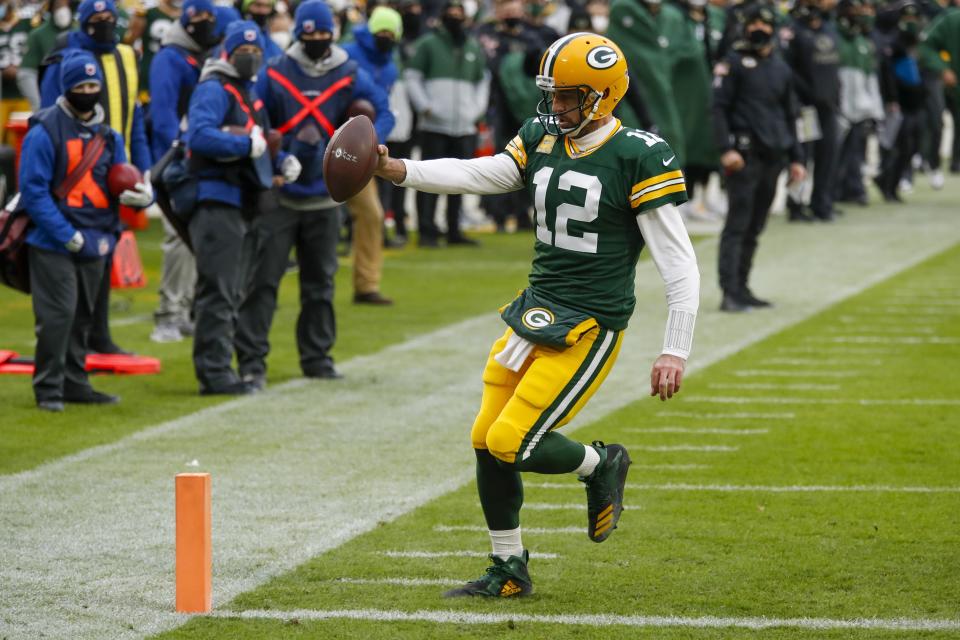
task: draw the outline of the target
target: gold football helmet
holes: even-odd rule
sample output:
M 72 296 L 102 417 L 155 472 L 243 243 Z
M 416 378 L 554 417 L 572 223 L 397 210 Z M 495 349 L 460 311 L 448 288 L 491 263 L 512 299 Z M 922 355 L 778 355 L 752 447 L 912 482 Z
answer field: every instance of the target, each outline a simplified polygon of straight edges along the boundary
M 577 135 L 587 123 L 609 115 L 625 95 L 629 84 L 626 61 L 623 52 L 614 42 L 605 37 L 592 33 L 582 32 L 567 35 L 555 41 L 543 55 L 536 81 L 543 95 L 537 110 L 540 121 L 548 132 L 554 135 Z M 558 113 L 553 110 L 553 99 L 557 91 L 576 90 L 580 93 L 579 105 Z M 575 127 L 561 127 L 558 116 L 570 113 L 579 110 L 581 122 Z

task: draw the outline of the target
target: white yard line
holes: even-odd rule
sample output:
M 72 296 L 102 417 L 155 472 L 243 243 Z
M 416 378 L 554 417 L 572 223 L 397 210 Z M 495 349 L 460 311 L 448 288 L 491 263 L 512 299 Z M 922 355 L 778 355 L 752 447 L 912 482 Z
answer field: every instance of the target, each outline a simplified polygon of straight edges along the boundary
M 631 428 L 629 427 L 624 429 L 625 432 L 636 433 L 668 433 L 701 434 L 734 435 L 741 436 L 767 434 L 769 429 L 734 429 L 712 428 L 661 427 L 657 428 Z
M 582 534 L 586 532 L 586 527 L 578 527 L 568 526 L 566 527 L 522 527 L 522 534 L 542 535 L 565 534 Z M 432 531 L 439 532 L 465 532 L 488 533 L 488 528 L 484 526 L 474 525 L 435 525 Z M 582 491 L 584 486 L 580 485 L 578 488 Z
M 565 511 L 569 510 L 576 511 L 586 511 L 586 502 L 585 502 L 562 503 L 524 502 L 523 509 L 527 511 Z M 584 491 L 583 484 L 578 487 L 580 491 Z
M 730 412 L 720 413 L 688 411 L 658 411 L 657 417 L 668 417 L 691 418 L 706 420 L 772 420 L 795 419 L 797 414 L 790 412 Z
M 628 450 L 635 450 L 651 452 L 696 452 L 719 453 L 734 452 L 739 450 L 739 446 L 713 445 L 692 445 L 688 444 L 674 445 L 653 446 L 634 444 L 625 445 Z
M 954 337 L 928 336 L 874 336 L 852 335 L 809 338 L 805 341 L 816 342 L 830 342 L 844 344 L 898 344 L 911 345 L 934 344 L 960 344 L 960 338 Z
M 835 391 L 840 389 L 842 385 L 836 384 L 802 383 L 709 383 L 707 387 L 715 389 L 767 390 L 815 391 Z M 782 361 L 780 364 L 789 364 Z
M 145 429 L 119 441 L 82 451 L 25 472 L 0 478 L 0 637 L 141 638 L 182 624 L 187 618 L 173 613 L 173 475 L 182 470 L 213 473 L 214 607 L 219 607 L 237 595 L 467 483 L 474 476 L 468 433 L 480 397 L 479 371 L 491 343 L 503 330 L 492 303 L 490 312 L 341 365 L 349 380 L 334 384 L 299 380 Z M 798 229 L 774 222 L 764 235 L 751 283 L 757 291 L 790 289 L 770 312 L 731 317 L 717 312 L 716 242 L 698 245 L 704 287 L 694 355 L 687 368 L 691 374 L 920 262 L 960 241 L 953 210 L 927 209 L 877 225 L 873 215 L 851 213 L 827 233 L 798 242 Z M 637 267 L 638 304 L 618 362 L 603 387 L 565 433 L 647 396 L 642 381 L 660 348 L 665 316 L 662 281 L 648 260 Z M 704 420 L 791 419 L 793 413 L 669 412 Z M 431 452 L 429 464 L 410 464 L 426 452 Z M 196 458 L 200 466 L 184 466 Z
M 448 579 L 406 578 L 355 578 L 345 577 L 332 580 L 331 582 L 335 584 L 340 583 L 354 585 L 381 585 L 402 586 L 406 587 L 413 586 L 439 586 L 450 587 L 464 585 L 464 580 Z
M 489 550 L 485 551 L 469 550 L 445 551 L 426 551 L 422 550 L 402 551 L 389 550 L 376 552 L 374 554 L 392 558 L 421 559 L 429 559 L 453 557 L 466 557 L 487 558 L 489 555 Z M 557 559 L 562 556 L 554 553 L 537 552 L 531 555 L 532 558 L 541 559 Z
M 749 370 L 738 370 L 733 373 L 739 377 L 794 377 L 845 378 L 854 377 L 861 374 L 859 371 L 851 370 L 828 370 L 824 371 L 820 370 L 803 371 L 778 369 L 753 369 Z
M 878 485 L 749 485 L 668 483 L 659 484 L 641 483 L 626 483 L 626 489 L 641 491 L 722 492 L 779 493 L 892 493 L 951 494 L 960 493 L 960 487 L 952 486 L 900 486 Z M 524 486 L 530 488 L 570 490 L 584 491 L 582 484 L 576 483 L 547 482 L 529 483 Z
M 581 626 L 588 629 L 594 627 L 681 628 L 719 629 L 736 628 L 755 630 L 786 628 L 826 631 L 832 630 L 947 631 L 960 630 L 960 620 L 940 619 L 880 618 L 835 619 L 808 617 L 794 618 L 701 616 L 697 617 L 642 615 L 592 614 L 528 614 L 515 611 L 504 613 L 476 613 L 447 610 L 423 610 L 408 612 L 393 610 L 359 609 L 354 610 L 294 610 L 288 611 L 266 610 L 226 611 L 215 614 L 217 618 L 236 619 L 292 621 L 316 621 L 336 619 L 388 622 L 431 622 L 439 624 L 474 625 L 486 625 L 512 623 L 543 625 Z
M 905 349 L 893 347 L 855 346 L 857 345 L 845 346 L 840 346 L 832 344 L 824 344 L 826 345 L 794 346 L 777 347 L 775 351 L 781 353 L 793 353 L 824 354 L 831 355 L 844 354 L 858 356 L 858 362 L 860 356 L 868 354 L 899 354 L 904 353 Z M 849 363 L 849 359 L 845 361 Z
M 848 405 L 871 406 L 960 406 L 960 398 L 911 398 L 889 399 L 851 398 L 776 397 L 764 396 L 688 396 L 683 401 L 691 403 L 748 404 L 787 404 L 810 405 Z

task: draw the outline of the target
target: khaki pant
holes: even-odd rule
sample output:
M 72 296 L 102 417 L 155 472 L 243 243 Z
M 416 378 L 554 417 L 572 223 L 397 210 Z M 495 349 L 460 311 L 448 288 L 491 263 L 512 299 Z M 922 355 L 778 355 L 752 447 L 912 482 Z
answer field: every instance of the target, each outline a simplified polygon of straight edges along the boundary
M 382 227 L 384 215 L 377 188 L 376 179 L 372 179 L 365 188 L 355 196 L 347 200 L 348 209 L 353 219 L 354 289 L 357 294 L 373 293 L 379 291 L 383 259 L 383 232 Z

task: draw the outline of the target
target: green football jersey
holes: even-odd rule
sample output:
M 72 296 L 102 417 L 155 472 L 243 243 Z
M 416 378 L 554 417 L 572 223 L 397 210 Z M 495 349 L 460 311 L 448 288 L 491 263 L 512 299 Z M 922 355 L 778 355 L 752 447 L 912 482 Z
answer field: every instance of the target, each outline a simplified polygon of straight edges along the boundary
M 686 201 L 685 181 L 673 151 L 665 141 L 652 133 L 619 125 L 603 144 L 592 149 L 580 150 L 566 136 L 558 137 L 547 134 L 537 118 L 525 121 L 519 133 L 507 146 L 506 151 L 517 164 L 536 210 L 536 232 L 535 255 L 529 280 L 535 292 L 547 299 L 590 314 L 604 327 L 616 330 L 625 328 L 635 306 L 634 284 L 636 263 L 644 244 L 636 217 L 648 210 L 668 204 L 679 204 Z
M 167 31 L 178 18 L 172 17 L 157 7 L 153 7 L 147 10 L 145 18 L 146 24 L 142 38 L 143 46 L 143 52 L 140 65 L 140 91 L 149 91 L 149 79 L 150 67 L 153 57 L 160 49 L 162 45 L 162 40 Z
M 4 70 L 10 66 L 19 67 L 26 51 L 27 41 L 31 28 L 31 21 L 27 18 L 22 18 L 6 29 L 0 29 L 0 70 Z M 15 78 L 4 78 L 2 82 L 2 99 L 18 99 L 22 97 Z

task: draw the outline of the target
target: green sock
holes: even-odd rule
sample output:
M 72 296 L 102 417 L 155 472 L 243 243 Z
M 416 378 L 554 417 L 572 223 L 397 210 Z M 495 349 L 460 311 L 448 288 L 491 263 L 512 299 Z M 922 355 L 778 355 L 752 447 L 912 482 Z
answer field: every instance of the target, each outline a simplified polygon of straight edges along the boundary
M 479 498 L 486 520 L 488 528 L 495 531 L 510 530 L 519 527 L 519 515 L 523 500 L 523 487 L 520 473 L 510 465 L 504 465 L 486 450 L 476 449 L 476 473 Z
M 585 457 L 584 445 L 569 439 L 557 432 L 551 430 L 542 438 L 529 457 L 525 460 L 521 459 L 520 453 L 512 467 L 518 471 L 546 474 L 557 474 L 570 473 L 578 469 Z

